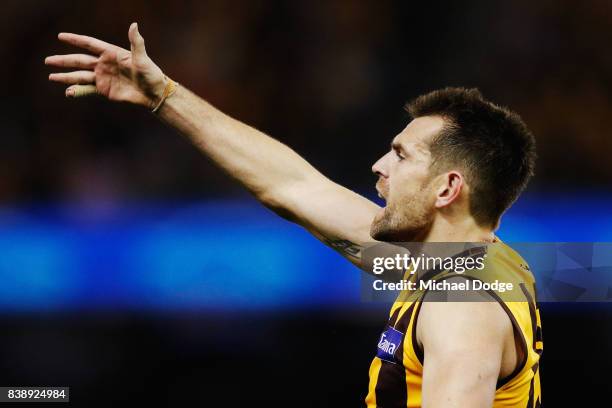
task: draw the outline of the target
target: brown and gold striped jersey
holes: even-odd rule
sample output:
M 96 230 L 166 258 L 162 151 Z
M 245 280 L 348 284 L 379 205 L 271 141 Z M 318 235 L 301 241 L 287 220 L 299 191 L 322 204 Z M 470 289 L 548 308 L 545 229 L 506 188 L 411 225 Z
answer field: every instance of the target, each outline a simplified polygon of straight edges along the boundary
M 486 275 L 477 277 L 484 281 L 498 279 L 504 282 L 513 282 L 519 287 L 523 297 L 520 301 L 507 301 L 493 293 L 495 298 L 509 317 L 515 329 L 515 339 L 520 348 L 519 361 L 514 372 L 507 377 L 498 381 L 493 404 L 493 408 L 535 408 L 541 406 L 541 395 L 539 369 L 540 356 L 543 349 L 541 324 L 539 310 L 536 302 L 535 282 L 527 264 L 518 254 L 507 245 L 498 241 L 487 248 Z M 389 321 L 379 340 L 377 354 L 371 364 L 369 372 L 370 380 L 366 403 L 368 408 L 411 407 L 422 407 L 421 389 L 423 377 L 423 362 L 426 357 L 416 340 L 416 330 L 419 313 L 425 291 L 407 297 L 400 295 L 391 308 Z

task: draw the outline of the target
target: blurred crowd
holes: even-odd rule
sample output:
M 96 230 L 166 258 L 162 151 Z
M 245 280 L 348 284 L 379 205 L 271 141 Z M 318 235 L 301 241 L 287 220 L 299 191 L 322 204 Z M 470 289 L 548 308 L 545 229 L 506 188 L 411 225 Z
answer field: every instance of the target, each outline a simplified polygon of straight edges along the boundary
M 3 3 L 4 22 L 0 27 L 0 70 L 3 80 L 3 96 L 0 100 L 2 124 L 0 143 L 0 200 L 5 204 L 45 201 L 116 202 L 127 200 L 175 200 L 234 194 L 240 190 L 204 159 L 189 143 L 157 121 L 150 113 L 127 105 L 112 105 L 96 98 L 75 101 L 63 98 L 63 86 L 46 81 L 51 69 L 43 65 L 44 56 L 76 51 L 56 40 L 60 30 L 88 34 L 128 48 L 127 30 L 131 21 L 138 21 L 149 55 L 168 75 L 228 113 L 255 126 L 290 145 L 330 177 L 360 191 L 373 193 L 370 166 L 388 147 L 390 139 L 407 123 L 403 103 L 424 92 L 447 85 L 476 87 L 493 100 L 519 111 L 537 136 L 539 156 L 537 175 L 530 190 L 609 190 L 612 183 L 612 136 L 607 124 L 612 110 L 612 51 L 608 43 L 612 32 L 612 3 L 602 0 L 584 2 L 547 0 L 536 2 L 521 0 L 495 2 L 475 0 L 461 2 L 363 1 L 143 1 L 9 1 Z

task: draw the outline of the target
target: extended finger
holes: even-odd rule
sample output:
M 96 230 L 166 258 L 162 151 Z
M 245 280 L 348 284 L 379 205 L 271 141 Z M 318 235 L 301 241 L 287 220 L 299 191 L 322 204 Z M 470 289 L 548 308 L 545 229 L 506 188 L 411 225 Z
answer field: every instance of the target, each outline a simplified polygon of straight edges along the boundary
M 113 45 L 105 42 L 92 37 L 70 33 L 58 33 L 58 39 L 69 44 L 82 48 L 86 49 L 97 54 L 100 54 L 106 50 L 116 47 Z
M 130 42 L 132 54 L 137 58 L 141 59 L 146 56 L 145 44 L 144 39 L 139 32 L 137 23 L 131 23 L 128 33 L 128 37 Z
M 67 97 L 72 97 L 76 98 L 88 96 L 92 95 L 96 95 L 98 93 L 95 85 L 73 85 L 66 89 L 65 93 Z
M 45 59 L 45 64 L 58 67 L 71 68 L 79 68 L 91 70 L 94 68 L 99 58 L 90 55 L 84 54 L 68 54 L 66 55 L 58 55 L 50 56 Z
M 76 71 L 65 73 L 54 73 L 49 75 L 49 80 L 69 84 L 91 84 L 95 82 L 95 73 L 92 71 L 86 71 Z

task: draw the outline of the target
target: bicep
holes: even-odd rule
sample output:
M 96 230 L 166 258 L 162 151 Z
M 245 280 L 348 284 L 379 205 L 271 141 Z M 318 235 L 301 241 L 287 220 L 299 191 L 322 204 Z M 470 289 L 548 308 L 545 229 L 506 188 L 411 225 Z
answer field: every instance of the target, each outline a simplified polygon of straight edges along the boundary
M 418 329 L 421 334 L 425 358 L 423 377 L 423 406 L 428 408 L 437 407 L 491 407 L 501 366 L 504 338 L 512 329 L 510 321 L 501 308 L 496 302 L 426 302 L 422 308 Z

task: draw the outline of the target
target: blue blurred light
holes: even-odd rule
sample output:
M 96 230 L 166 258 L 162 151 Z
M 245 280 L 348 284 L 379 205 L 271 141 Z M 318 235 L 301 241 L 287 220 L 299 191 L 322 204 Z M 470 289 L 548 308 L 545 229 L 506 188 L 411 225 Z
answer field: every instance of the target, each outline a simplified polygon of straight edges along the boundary
M 52 206 L 32 208 L 6 208 L 0 212 L 0 312 L 52 310 L 119 309 L 188 310 L 269 310 L 337 305 L 350 307 L 360 303 L 360 271 L 299 227 L 282 220 L 251 199 L 238 200 L 221 200 L 175 205 L 127 205 L 115 211 L 110 221 L 73 217 L 81 210 L 65 206 Z M 593 195 L 559 196 L 531 196 L 523 197 L 506 215 L 498 235 L 507 242 L 583 241 L 612 241 L 612 198 Z

